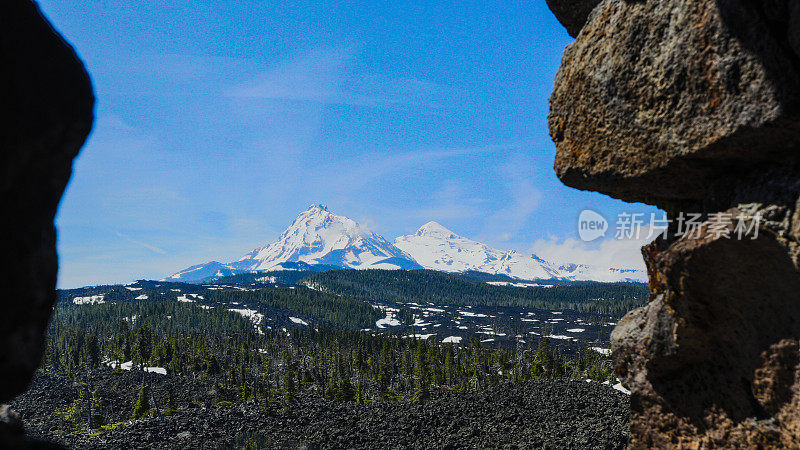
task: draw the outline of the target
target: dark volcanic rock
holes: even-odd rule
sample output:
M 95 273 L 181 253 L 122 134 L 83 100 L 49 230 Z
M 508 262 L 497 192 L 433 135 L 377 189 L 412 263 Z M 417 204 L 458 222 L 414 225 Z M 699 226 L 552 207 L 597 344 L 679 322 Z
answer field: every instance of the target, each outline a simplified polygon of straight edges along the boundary
M 88 74 L 71 47 L 58 35 L 44 18 L 34 2 L 26 0 L 6 0 L 0 3 L 0 57 L 4 62 L 0 77 L 3 117 L 0 133 L 1 159 L 0 196 L 4 213 L 8 219 L 4 238 L 0 244 L 0 252 L 8 262 L 0 273 L 4 298 L 0 307 L 0 370 L 4 381 L 0 390 L 0 402 L 6 401 L 25 389 L 34 371 L 39 364 L 44 343 L 43 336 L 56 296 L 57 260 L 53 219 L 60 199 L 71 172 L 71 164 L 90 131 L 93 118 L 93 94 Z
M 549 129 L 557 148 L 555 168 L 560 179 L 569 186 L 602 192 L 628 201 L 642 201 L 667 208 L 676 202 L 702 203 L 710 196 L 730 198 L 731 185 L 738 177 L 799 160 L 800 135 L 798 58 L 788 40 L 788 22 L 778 23 L 769 18 L 776 13 L 759 2 L 702 0 L 691 2 L 676 0 L 652 0 L 642 1 L 606 0 L 597 6 L 578 38 L 566 48 L 550 101 Z
M 60 417 L 54 413 L 76 398 L 79 391 L 68 378 L 45 373 L 35 378 L 30 389 L 13 402 L 32 436 L 56 440 L 72 448 L 90 449 L 113 448 L 194 448 L 199 449 L 240 448 L 248 442 L 267 448 L 600 448 L 608 449 L 623 448 L 627 445 L 628 397 L 605 385 L 583 381 L 545 380 L 495 386 L 479 392 L 434 391 L 427 403 L 399 402 L 378 402 L 361 405 L 350 402 L 329 402 L 310 392 L 302 392 L 300 400 L 290 411 L 263 412 L 255 403 L 215 404 L 207 401 L 210 379 L 196 380 L 150 374 L 148 380 L 162 405 L 167 391 L 171 390 L 181 413 L 124 423 L 102 433 L 64 433 Z M 88 383 L 113 405 L 114 414 L 109 417 L 109 423 L 128 419 L 142 373 L 101 370 L 92 374 Z
M 578 35 L 587 21 L 590 14 L 601 0 L 547 0 L 547 5 L 559 21 L 566 29 L 569 35 L 574 38 Z

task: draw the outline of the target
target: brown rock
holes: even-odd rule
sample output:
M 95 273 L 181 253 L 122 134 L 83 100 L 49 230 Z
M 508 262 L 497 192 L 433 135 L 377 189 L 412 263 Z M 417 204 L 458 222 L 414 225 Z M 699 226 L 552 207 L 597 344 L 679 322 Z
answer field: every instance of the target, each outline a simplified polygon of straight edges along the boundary
M 550 101 L 549 129 L 557 149 L 555 168 L 560 180 L 575 188 L 599 191 L 628 201 L 641 201 L 666 207 L 679 204 L 701 204 L 711 196 L 727 204 L 737 178 L 800 160 L 800 80 L 798 55 L 791 50 L 787 7 L 772 9 L 762 2 L 701 0 L 690 2 L 679 0 L 605 0 L 596 7 L 577 39 L 565 51 Z M 780 23 L 770 16 L 784 17 Z
M 0 242 L 0 252 L 9 263 L 0 270 L 0 283 L 3 287 L 3 298 L 0 304 L 0 372 L 4 381 L 0 387 L 0 402 L 6 401 L 25 389 L 40 361 L 44 343 L 43 337 L 55 299 L 57 260 L 53 219 L 60 199 L 71 172 L 71 163 L 89 133 L 93 118 L 93 95 L 89 77 L 74 51 L 53 29 L 43 17 L 35 3 L 27 0 L 5 0 L 0 3 L 0 57 L 4 62 L 0 75 L 2 122 L 0 126 L 0 145 L 3 149 L 0 182 L 1 209 L 6 219 L 4 237 Z
M 800 447 L 800 354 L 797 346 L 800 335 L 800 272 L 792 255 L 799 245 L 797 239 L 782 232 L 791 228 L 790 213 L 778 205 L 748 204 L 725 211 L 735 217 L 741 213 L 769 215 L 761 224 L 757 238 L 736 239 L 735 223 L 724 228 L 731 233 L 731 239 L 712 231 L 711 221 L 705 223 L 698 238 L 683 237 L 673 242 L 657 241 L 644 249 L 651 277 L 651 300 L 648 305 L 627 314 L 612 333 L 616 370 L 632 393 L 631 448 L 682 446 L 696 447 Z
M 589 16 L 592 11 L 600 2 L 600 0 L 546 0 L 548 6 L 559 21 L 566 29 L 569 35 L 574 38 L 578 35 L 587 21 Z

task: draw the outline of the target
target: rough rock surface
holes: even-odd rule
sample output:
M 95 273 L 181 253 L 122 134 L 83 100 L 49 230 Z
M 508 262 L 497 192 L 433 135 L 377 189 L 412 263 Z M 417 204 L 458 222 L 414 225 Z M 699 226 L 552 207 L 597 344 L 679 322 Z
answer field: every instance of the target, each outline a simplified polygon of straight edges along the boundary
M 574 38 L 578 35 L 587 21 L 590 14 L 601 0 L 546 0 L 548 6 L 559 21 L 566 29 L 569 35 Z
M 716 233 L 713 220 L 706 222 L 697 236 L 686 236 L 669 243 L 660 239 L 644 249 L 651 271 L 651 301 L 647 306 L 633 311 L 620 320 L 612 335 L 617 370 L 633 393 L 632 447 L 659 447 L 672 445 L 800 447 L 800 409 L 800 391 L 798 339 L 800 335 L 800 271 L 787 248 L 797 246 L 796 237 L 785 239 L 765 225 L 754 240 L 753 235 L 737 240 L 734 225 L 725 228 L 732 238 Z M 758 212 L 757 205 L 744 205 L 724 212 L 733 216 Z
M 642 249 L 650 279 L 650 302 L 622 318 L 611 336 L 616 370 L 632 393 L 631 442 L 632 448 L 800 448 L 800 122 L 798 112 L 800 93 L 800 3 L 787 1 L 709 0 L 686 2 L 675 0 L 605 0 L 593 11 L 576 41 L 566 49 L 551 99 L 550 130 L 557 147 L 555 170 L 564 183 L 578 188 L 595 190 L 630 201 L 643 201 L 665 208 L 673 221 L 668 234 Z M 702 227 L 678 237 L 680 213 L 698 213 Z
M 88 74 L 71 47 L 58 35 L 44 18 L 34 2 L 27 0 L 6 0 L 0 3 L 0 58 L 5 62 L 0 73 L 1 109 L 5 118 L 0 126 L 1 167 L 0 186 L 1 208 L 7 218 L 4 237 L 0 242 L 0 254 L 15 263 L 6 265 L 0 274 L 4 297 L 0 306 L 0 370 L 4 381 L 0 386 L 0 402 L 6 401 L 26 388 L 34 371 L 38 367 L 44 343 L 44 334 L 56 295 L 57 260 L 53 219 L 60 199 L 71 172 L 71 164 L 90 131 L 93 118 L 93 94 Z
M 549 130 L 557 148 L 555 169 L 563 183 L 578 188 L 598 191 L 629 201 L 641 201 L 667 207 L 673 204 L 699 204 L 709 199 L 728 203 L 736 178 L 799 159 L 800 120 L 798 108 L 800 97 L 799 60 L 787 36 L 793 35 L 785 17 L 793 17 L 776 6 L 782 2 L 649 0 L 644 1 L 606 0 L 598 5 L 577 40 L 566 48 L 550 101 Z
M 168 389 L 172 391 L 174 402 L 181 411 L 177 414 L 128 422 L 142 376 L 137 370 L 117 373 L 104 369 L 92 373 L 89 383 L 108 403 L 108 423 L 126 421 L 103 433 L 69 433 L 60 415 L 54 413 L 78 397 L 79 389 L 69 378 L 55 374 L 37 374 L 30 389 L 11 404 L 20 414 L 28 433 L 41 439 L 51 439 L 73 448 L 89 449 L 112 448 L 242 448 L 248 441 L 262 448 L 624 448 L 628 441 L 629 397 L 605 385 L 580 381 L 546 380 L 499 385 L 480 392 L 459 392 L 434 391 L 430 400 L 423 404 L 407 402 L 380 402 L 360 405 L 350 402 L 329 402 L 312 393 L 304 391 L 298 403 L 289 411 L 263 412 L 255 403 L 214 404 L 209 395 L 210 381 L 148 374 L 148 380 L 162 406 Z

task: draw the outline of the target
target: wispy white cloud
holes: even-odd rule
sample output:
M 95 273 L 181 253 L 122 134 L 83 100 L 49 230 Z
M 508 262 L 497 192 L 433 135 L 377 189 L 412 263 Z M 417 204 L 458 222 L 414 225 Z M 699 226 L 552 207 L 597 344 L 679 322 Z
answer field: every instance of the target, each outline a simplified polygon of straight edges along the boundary
M 361 188 L 374 186 L 375 181 L 389 177 L 397 177 L 415 170 L 430 170 L 435 162 L 450 160 L 456 158 L 507 151 L 515 146 L 508 144 L 495 144 L 486 146 L 464 147 L 451 147 L 419 148 L 407 151 L 383 152 L 376 152 L 368 154 L 361 154 L 357 158 L 340 160 L 326 167 L 317 168 L 324 173 L 336 173 L 339 185 L 344 186 L 350 191 Z
M 350 45 L 337 47 L 318 47 L 279 63 L 250 80 L 224 89 L 223 95 L 231 98 L 293 101 L 381 108 L 409 106 L 425 107 L 430 110 L 439 110 L 469 96 L 468 92 L 413 77 L 389 77 L 375 73 L 356 72 L 351 66 L 359 51 L 358 47 Z
M 554 236 L 536 241 L 530 250 L 538 256 L 558 264 L 577 263 L 606 267 L 640 269 L 644 270 L 646 268 L 640 251 L 641 247 L 651 242 L 657 236 L 656 232 L 651 234 L 651 226 L 645 225 L 640 229 L 640 233 L 629 238 L 616 239 L 612 232 L 608 237 L 599 242 L 586 242 L 572 238 L 561 239 Z
M 485 200 L 472 197 L 468 189 L 464 186 L 463 182 L 456 180 L 446 180 L 437 191 L 432 194 L 428 202 L 424 206 L 411 210 L 406 211 L 406 216 L 417 218 L 422 222 L 433 220 L 444 222 L 443 225 L 448 226 L 448 221 L 457 221 L 478 217 L 481 213 L 481 205 Z
M 541 203 L 543 194 L 536 186 L 530 169 L 531 163 L 519 154 L 512 154 L 493 170 L 498 181 L 503 186 L 505 193 L 505 199 L 504 206 L 489 214 L 486 220 L 482 234 L 483 237 L 492 241 L 508 241 L 518 234 L 521 229 L 527 225 L 531 217 L 537 210 Z
M 298 57 L 280 63 L 263 73 L 253 80 L 225 89 L 223 93 L 228 96 L 238 98 L 294 100 L 325 102 L 336 102 L 344 100 L 340 87 L 344 67 L 353 57 L 354 51 L 353 47 L 325 48 L 320 47 L 313 49 Z
M 168 252 L 158 247 L 153 245 L 134 238 L 126 234 L 117 231 L 116 235 L 130 242 L 138 245 L 143 247 L 156 253 L 162 254 L 166 254 Z

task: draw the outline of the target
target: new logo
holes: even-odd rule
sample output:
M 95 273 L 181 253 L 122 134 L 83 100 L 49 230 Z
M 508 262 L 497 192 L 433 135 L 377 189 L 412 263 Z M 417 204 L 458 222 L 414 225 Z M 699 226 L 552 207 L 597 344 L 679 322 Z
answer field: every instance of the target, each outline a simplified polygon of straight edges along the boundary
M 592 241 L 601 237 L 604 236 L 608 229 L 608 222 L 602 215 L 592 210 L 587 209 L 580 212 L 578 223 L 578 232 L 580 239 L 586 242 Z

